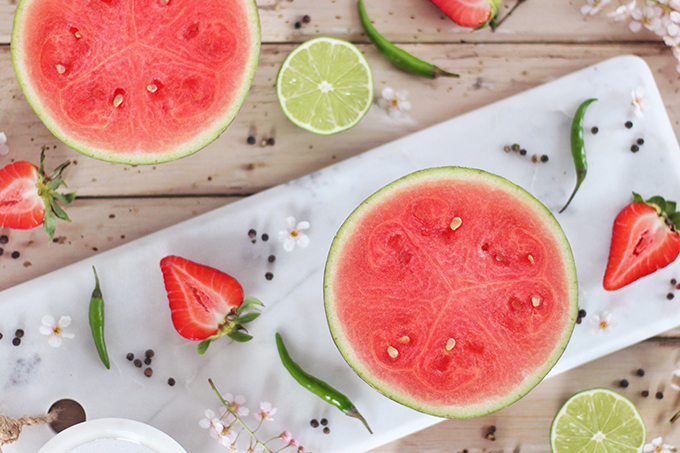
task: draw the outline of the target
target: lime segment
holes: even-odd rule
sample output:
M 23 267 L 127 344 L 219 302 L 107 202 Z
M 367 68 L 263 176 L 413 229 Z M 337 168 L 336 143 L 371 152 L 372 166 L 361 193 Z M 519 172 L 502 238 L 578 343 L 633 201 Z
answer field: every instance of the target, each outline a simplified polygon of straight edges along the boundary
M 566 402 L 558 412 L 553 421 L 550 436 L 552 453 L 635 453 L 643 451 L 646 437 L 646 430 L 644 422 L 636 408 L 628 399 L 613 391 L 602 388 L 597 388 L 575 394 Z
M 282 65 L 277 77 L 277 97 L 286 116 L 296 125 L 306 130 L 323 135 L 328 135 L 348 129 L 357 124 L 369 109 L 373 98 L 373 83 L 371 70 L 365 58 L 355 46 L 346 41 L 332 38 L 320 37 L 305 42 L 292 51 Z

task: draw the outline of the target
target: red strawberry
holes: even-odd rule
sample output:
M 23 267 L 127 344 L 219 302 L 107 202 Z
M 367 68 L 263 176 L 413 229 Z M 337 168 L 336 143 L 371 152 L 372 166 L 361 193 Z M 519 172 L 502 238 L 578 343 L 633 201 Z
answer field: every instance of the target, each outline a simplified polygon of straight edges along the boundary
M 40 157 L 40 168 L 26 161 L 19 161 L 0 169 L 0 227 L 19 229 L 30 229 L 42 224 L 51 241 L 55 232 L 57 219 L 71 221 L 58 203 L 69 204 L 75 199 L 75 193 L 64 194 L 56 192 L 57 188 L 65 184 L 61 177 L 62 171 L 69 165 L 70 161 L 60 164 L 49 176 L 45 175 L 43 164 L 45 147 L 43 147 Z
M 481 28 L 491 23 L 497 16 L 499 11 L 501 0 L 430 0 L 436 5 L 456 23 L 464 27 Z
M 161 260 L 160 264 L 169 301 L 173 324 L 180 335 L 191 340 L 202 340 L 198 347 L 199 354 L 203 354 L 211 342 L 225 334 L 237 341 L 248 341 L 253 337 L 244 333 L 245 329 L 242 325 L 255 319 L 260 314 L 256 306 L 263 304 L 252 296 L 244 300 L 242 287 L 237 280 L 225 273 L 213 268 L 190 261 L 178 256 L 167 256 Z
M 676 203 L 671 201 L 666 201 L 661 197 L 653 197 L 645 202 L 640 195 L 634 193 L 634 202 L 626 206 L 617 216 L 614 222 L 609 258 L 605 273 L 603 285 L 606 290 L 616 290 L 673 262 L 680 253 L 680 236 L 676 230 L 676 226 L 680 220 L 680 213 L 675 213 Z

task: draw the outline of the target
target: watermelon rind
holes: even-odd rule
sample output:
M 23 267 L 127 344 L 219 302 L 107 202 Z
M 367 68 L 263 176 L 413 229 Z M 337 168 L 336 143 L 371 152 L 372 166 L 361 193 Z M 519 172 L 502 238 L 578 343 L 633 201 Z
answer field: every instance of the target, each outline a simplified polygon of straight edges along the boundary
M 177 143 L 161 153 L 146 153 L 142 150 L 123 152 L 116 148 L 115 143 L 106 148 L 96 147 L 75 138 L 60 126 L 53 116 L 48 113 L 37 92 L 31 83 L 29 74 L 23 62 L 36 56 L 27 53 L 23 48 L 25 23 L 25 13 L 35 3 L 41 0 L 20 0 L 16 8 L 11 35 L 11 48 L 12 62 L 17 80 L 26 99 L 38 117 L 52 134 L 68 146 L 81 153 L 96 159 L 117 163 L 135 165 L 154 164 L 172 161 L 194 154 L 218 138 L 232 122 L 243 104 L 251 86 L 258 65 L 261 41 L 260 18 L 255 0 L 241 0 L 247 11 L 247 19 L 252 25 L 252 45 L 246 63 L 242 69 L 242 79 L 238 89 L 234 91 L 234 98 L 229 108 L 224 111 L 221 116 L 199 134 L 186 141 Z
M 487 415 L 504 408 L 521 398 L 541 382 L 562 355 L 569 341 L 576 322 L 578 310 L 578 288 L 576 270 L 570 245 L 560 225 L 549 209 L 523 188 L 500 176 L 478 169 L 451 166 L 430 168 L 409 174 L 387 185 L 370 196 L 353 211 L 339 229 L 334 238 L 327 259 L 324 276 L 324 301 L 327 320 L 332 337 L 339 351 L 350 366 L 366 383 L 387 397 L 412 409 L 435 416 L 450 418 L 469 418 Z M 354 225 L 365 213 L 395 192 L 421 182 L 452 179 L 487 181 L 495 188 L 511 193 L 530 206 L 554 235 L 564 264 L 568 295 L 568 306 L 567 321 L 562 332 L 557 339 L 552 353 L 540 368 L 536 369 L 509 393 L 493 399 L 472 405 L 442 405 L 434 403 L 428 403 L 400 392 L 387 382 L 375 378 L 368 368 L 358 359 L 351 342 L 344 334 L 341 321 L 334 310 L 333 282 L 335 270 L 344 245 L 353 234 L 364 234 L 355 230 Z

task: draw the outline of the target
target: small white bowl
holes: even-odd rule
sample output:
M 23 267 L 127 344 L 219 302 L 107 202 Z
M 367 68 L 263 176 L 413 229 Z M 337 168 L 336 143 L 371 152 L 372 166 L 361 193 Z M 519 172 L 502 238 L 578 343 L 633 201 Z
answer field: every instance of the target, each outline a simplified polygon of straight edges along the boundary
M 104 418 L 92 420 L 77 424 L 59 433 L 41 448 L 37 453 L 188 453 L 176 441 L 163 432 L 149 425 L 137 421 L 117 418 Z

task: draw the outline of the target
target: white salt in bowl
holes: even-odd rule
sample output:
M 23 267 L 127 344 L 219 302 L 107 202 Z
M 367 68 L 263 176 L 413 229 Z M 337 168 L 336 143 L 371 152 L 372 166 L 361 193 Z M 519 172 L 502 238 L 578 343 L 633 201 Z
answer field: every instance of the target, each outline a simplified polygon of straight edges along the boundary
M 184 448 L 167 434 L 149 425 L 137 421 L 117 418 L 104 418 L 92 420 L 77 424 L 59 433 L 41 448 L 37 453 L 187 453 Z

